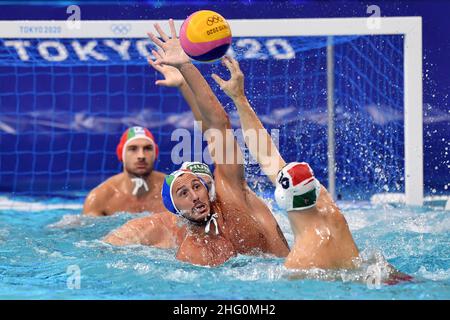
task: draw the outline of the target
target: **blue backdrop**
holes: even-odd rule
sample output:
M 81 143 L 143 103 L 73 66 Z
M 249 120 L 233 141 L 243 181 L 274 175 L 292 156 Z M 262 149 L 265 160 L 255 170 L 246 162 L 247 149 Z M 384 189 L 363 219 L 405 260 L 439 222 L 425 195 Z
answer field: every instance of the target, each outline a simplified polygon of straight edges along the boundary
M 0 63 L 0 123 L 7 125 L 0 127 L 0 191 L 28 194 L 64 193 L 68 191 L 86 191 L 120 170 L 114 151 L 121 132 L 129 125 L 140 124 L 154 130 L 162 151 L 156 168 L 167 173 L 176 166 L 170 161 L 170 151 L 177 142 L 170 141 L 170 133 L 177 128 L 192 129 L 192 118 L 187 107 L 176 90 L 153 86 L 158 75 L 146 66 L 145 61 L 136 55 L 129 64 L 117 59 L 107 63 L 80 64 L 76 59 L 69 59 L 70 66 L 58 65 L 49 68 L 44 64 L 27 65 L 18 60 Z M 365 37 L 353 39 L 336 39 L 336 123 L 338 192 L 350 198 L 365 197 L 372 192 L 403 191 L 402 171 L 403 143 L 402 97 L 403 71 L 401 66 L 402 38 L 398 36 L 387 36 L 369 40 Z M 288 161 L 305 160 L 312 164 L 319 179 L 326 185 L 326 58 L 323 38 L 308 39 L 308 45 L 317 49 L 306 50 L 302 39 L 286 39 L 296 52 L 296 59 L 274 59 L 264 46 L 260 53 L 269 59 L 242 59 L 242 68 L 248 76 L 247 85 L 252 103 L 268 129 L 280 129 L 280 148 Z M 228 18 L 294 18 L 367 16 L 365 3 L 353 1 L 217 2 L 158 1 L 154 2 L 78 2 L 46 4 L 38 1 L 19 8 L 15 3 L 0 6 L 0 20 L 66 19 L 66 5 L 78 3 L 82 10 L 82 19 L 161 19 L 170 17 L 182 19 L 194 11 L 206 8 L 218 11 Z M 450 47 L 447 34 L 448 24 L 444 15 L 450 7 L 446 2 L 378 2 L 382 16 L 423 15 L 424 41 L 424 130 L 425 190 L 427 194 L 447 193 L 449 185 L 449 110 L 448 105 L 449 79 L 446 73 L 450 66 L 446 53 Z M 228 99 L 219 92 L 219 98 L 225 105 L 236 128 L 238 120 Z M 208 76 L 212 71 L 227 75 L 219 65 L 201 65 L 201 71 Z M 246 170 L 254 180 L 259 180 L 257 166 L 253 165 Z M 372 57 L 385 76 L 377 73 L 377 66 L 372 66 L 362 57 Z M 381 90 L 371 90 L 368 83 L 377 81 Z M 11 57 L 11 53 L 0 50 L 0 58 Z M 8 132 L 7 126 L 14 128 L 20 134 Z M 264 45 L 265 39 L 253 39 Z M 246 54 L 235 47 L 237 54 Z M 70 57 L 75 56 L 68 45 Z M 387 58 L 387 63 L 376 62 Z

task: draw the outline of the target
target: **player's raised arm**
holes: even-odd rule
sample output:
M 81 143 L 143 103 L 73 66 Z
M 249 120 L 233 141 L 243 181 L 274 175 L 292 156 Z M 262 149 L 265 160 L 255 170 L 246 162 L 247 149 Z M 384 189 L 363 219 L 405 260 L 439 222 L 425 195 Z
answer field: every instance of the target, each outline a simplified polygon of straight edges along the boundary
M 164 76 L 164 80 L 158 80 L 154 83 L 159 86 L 174 87 L 178 88 L 182 94 L 185 100 L 193 112 L 194 118 L 198 123 L 202 123 L 203 119 L 196 101 L 194 94 L 184 79 L 180 71 L 176 68 L 172 66 L 160 64 L 161 65 L 156 65 L 154 61 L 149 58 L 148 61 L 151 67 L 152 67 Z M 163 59 L 165 53 L 161 50 L 156 51 L 152 49 L 152 53 L 156 59 Z
M 180 72 L 194 94 L 202 120 L 202 127 L 207 138 L 212 157 L 216 165 L 217 170 L 224 170 L 224 176 L 230 178 L 231 180 L 240 182 L 244 180 L 244 176 L 243 157 L 236 140 L 232 134 L 231 130 L 231 125 L 228 117 L 222 106 L 208 84 L 199 71 L 191 62 L 189 58 L 183 50 L 177 37 L 173 20 L 170 19 L 171 39 L 164 33 L 158 24 L 155 24 L 155 28 L 161 36 L 162 41 L 150 32 L 149 35 L 153 42 L 161 48 L 164 54 L 159 56 L 154 63 L 156 65 L 169 65 L 177 68 Z
M 238 62 L 234 59 L 226 56 L 222 60 L 223 64 L 227 67 L 231 74 L 231 77 L 227 82 L 215 74 L 211 76 L 221 88 L 233 101 L 237 108 L 240 118 L 241 126 L 244 133 L 245 141 L 248 148 L 253 157 L 257 160 L 265 174 L 269 177 L 274 185 L 276 181 L 277 174 L 285 165 L 285 161 L 281 156 L 277 147 L 276 147 L 267 131 L 263 126 L 261 122 L 252 108 L 244 92 L 244 76 L 239 66 Z

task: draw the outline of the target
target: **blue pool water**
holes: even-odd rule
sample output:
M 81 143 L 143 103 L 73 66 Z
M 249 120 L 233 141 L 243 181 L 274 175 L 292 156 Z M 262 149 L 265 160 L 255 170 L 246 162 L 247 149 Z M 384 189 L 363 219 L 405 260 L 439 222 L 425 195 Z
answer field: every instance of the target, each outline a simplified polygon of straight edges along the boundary
M 44 200 L 28 198 L 12 201 L 4 195 L 0 200 L 0 299 L 7 299 L 450 299 L 450 212 L 435 208 L 411 208 L 399 206 L 373 206 L 365 202 L 338 202 L 346 217 L 362 256 L 362 267 L 358 271 L 326 273 L 316 270 L 303 274 L 302 278 L 283 267 L 283 258 L 237 256 L 218 268 L 198 267 L 179 262 L 174 258 L 175 250 L 162 250 L 144 246 L 113 247 L 98 240 L 110 231 L 137 215 L 123 213 L 112 217 L 94 218 L 80 216 L 82 201 L 53 198 Z M 363 280 L 370 270 L 382 270 L 385 260 L 402 271 L 415 277 L 415 281 L 392 286 L 368 284 Z M 276 211 L 275 215 L 290 244 L 294 240 L 285 214 Z M 74 269 L 80 271 L 79 289 L 73 286 Z

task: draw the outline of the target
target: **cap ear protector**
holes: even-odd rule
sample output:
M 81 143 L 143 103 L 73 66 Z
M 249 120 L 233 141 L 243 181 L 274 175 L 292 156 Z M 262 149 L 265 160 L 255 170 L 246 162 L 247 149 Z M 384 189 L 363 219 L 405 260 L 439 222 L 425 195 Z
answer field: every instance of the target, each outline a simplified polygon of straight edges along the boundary
M 284 167 L 278 174 L 277 177 L 275 193 L 275 199 L 279 207 L 288 211 L 297 210 L 304 210 L 315 206 L 320 193 L 321 186 L 319 181 L 315 178 L 312 170 L 308 164 L 304 162 L 291 162 Z

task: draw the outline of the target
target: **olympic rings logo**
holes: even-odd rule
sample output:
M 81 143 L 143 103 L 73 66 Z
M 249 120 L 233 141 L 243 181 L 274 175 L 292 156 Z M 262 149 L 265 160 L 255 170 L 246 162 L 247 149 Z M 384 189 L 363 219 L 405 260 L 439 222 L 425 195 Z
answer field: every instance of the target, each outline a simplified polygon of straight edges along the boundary
M 131 28 L 131 25 L 129 24 L 112 24 L 110 28 L 113 33 L 117 35 L 124 35 L 130 32 Z
M 223 22 L 223 18 L 217 15 L 214 15 L 207 18 L 207 25 L 210 26 L 211 26 L 216 23 Z

